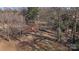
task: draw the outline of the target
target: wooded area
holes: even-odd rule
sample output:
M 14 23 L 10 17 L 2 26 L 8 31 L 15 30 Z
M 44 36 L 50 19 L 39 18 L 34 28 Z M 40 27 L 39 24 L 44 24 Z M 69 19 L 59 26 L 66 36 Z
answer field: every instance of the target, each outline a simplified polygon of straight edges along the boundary
M 26 51 L 71 51 L 75 50 L 75 51 L 79 50 L 79 8 L 77 7 L 8 7 L 10 8 L 6 7 L 8 8 L 2 8 L 5 10 L 0 9 L 0 50 L 5 50 Z

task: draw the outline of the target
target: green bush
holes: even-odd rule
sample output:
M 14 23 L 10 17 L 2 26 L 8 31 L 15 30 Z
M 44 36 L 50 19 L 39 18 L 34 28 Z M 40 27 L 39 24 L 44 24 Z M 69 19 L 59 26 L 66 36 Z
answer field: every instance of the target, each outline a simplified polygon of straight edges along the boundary
M 35 20 L 36 16 L 37 17 L 39 9 L 36 7 L 29 7 L 27 8 L 22 10 L 21 14 L 22 12 L 22 14 L 25 18 L 26 23 L 31 20 Z

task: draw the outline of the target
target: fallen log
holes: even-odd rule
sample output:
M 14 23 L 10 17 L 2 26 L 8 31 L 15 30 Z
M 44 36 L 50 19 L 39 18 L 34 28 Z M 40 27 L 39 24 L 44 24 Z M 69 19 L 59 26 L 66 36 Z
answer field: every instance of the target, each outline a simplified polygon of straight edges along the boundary
M 45 29 L 39 29 L 39 31 L 41 31 L 49 33 L 54 34 L 53 31 Z
M 44 39 L 48 39 L 53 41 L 54 40 L 58 38 L 53 37 L 43 36 L 45 35 L 40 35 L 29 33 L 32 35 L 36 37 L 41 38 L 41 40 Z

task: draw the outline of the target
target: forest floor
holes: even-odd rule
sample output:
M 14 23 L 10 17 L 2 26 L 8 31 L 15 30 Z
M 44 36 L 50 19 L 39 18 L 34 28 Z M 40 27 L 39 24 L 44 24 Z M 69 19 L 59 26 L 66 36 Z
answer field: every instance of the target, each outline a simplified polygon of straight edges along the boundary
M 45 32 L 40 32 L 38 33 L 31 33 L 27 35 L 24 35 L 18 39 L 22 40 L 20 41 L 15 41 L 17 40 L 13 41 L 15 40 L 7 41 L 2 38 L 0 40 L 0 51 L 66 51 L 70 49 L 61 43 L 55 41 L 54 39 L 56 39 L 52 34 Z M 53 39 L 53 40 L 52 41 L 52 39 Z

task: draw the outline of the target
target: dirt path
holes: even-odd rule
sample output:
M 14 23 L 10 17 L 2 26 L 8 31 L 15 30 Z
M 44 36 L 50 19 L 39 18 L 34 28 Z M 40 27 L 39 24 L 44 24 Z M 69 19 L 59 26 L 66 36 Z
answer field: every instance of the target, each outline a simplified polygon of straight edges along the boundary
M 4 40 L 0 40 L 0 51 L 15 51 L 16 50 L 16 46 L 11 42 L 10 44 L 9 42 Z

